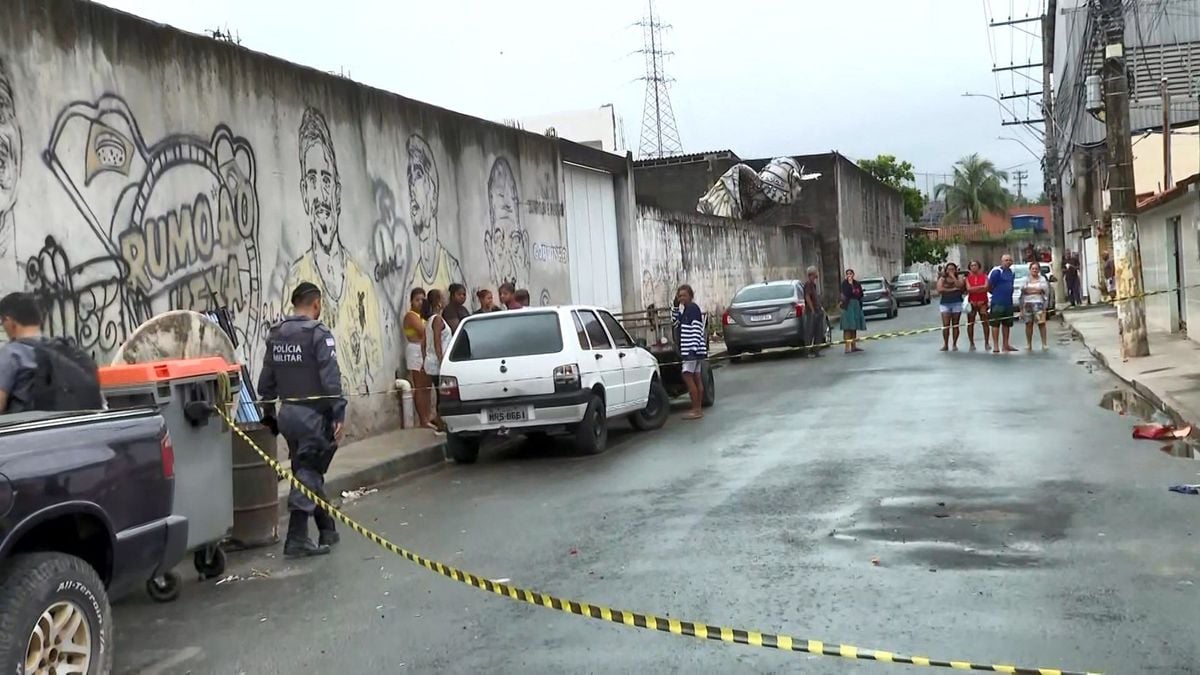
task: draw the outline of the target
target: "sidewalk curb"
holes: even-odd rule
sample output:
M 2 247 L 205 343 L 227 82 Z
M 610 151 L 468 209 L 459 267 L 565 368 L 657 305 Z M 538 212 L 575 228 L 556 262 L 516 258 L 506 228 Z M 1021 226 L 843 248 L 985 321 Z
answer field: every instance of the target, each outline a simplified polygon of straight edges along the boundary
M 1116 372 L 1111 366 L 1108 358 L 1099 349 L 1091 347 L 1082 333 L 1075 326 L 1064 319 L 1064 322 L 1074 335 L 1092 355 L 1110 374 L 1134 389 L 1137 394 L 1145 399 L 1158 409 L 1165 412 L 1174 420 L 1181 423 L 1196 426 L 1194 422 L 1190 420 L 1173 405 L 1166 402 L 1155 392 L 1147 386 L 1135 379 L 1125 377 Z
M 445 454 L 445 440 L 441 440 L 412 452 L 392 457 L 380 462 L 331 479 L 325 483 L 325 492 L 333 503 L 340 503 L 342 491 L 377 487 L 443 464 L 447 461 Z M 280 512 L 285 518 L 287 514 L 287 491 L 279 499 Z

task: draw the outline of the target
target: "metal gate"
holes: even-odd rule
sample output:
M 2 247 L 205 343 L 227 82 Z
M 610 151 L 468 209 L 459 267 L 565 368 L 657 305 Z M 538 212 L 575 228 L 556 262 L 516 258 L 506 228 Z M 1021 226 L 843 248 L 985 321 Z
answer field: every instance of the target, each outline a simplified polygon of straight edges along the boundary
M 621 285 L 617 241 L 616 207 L 612 174 L 570 164 L 566 164 L 565 169 L 568 260 L 572 303 L 602 306 L 618 313 L 621 309 Z

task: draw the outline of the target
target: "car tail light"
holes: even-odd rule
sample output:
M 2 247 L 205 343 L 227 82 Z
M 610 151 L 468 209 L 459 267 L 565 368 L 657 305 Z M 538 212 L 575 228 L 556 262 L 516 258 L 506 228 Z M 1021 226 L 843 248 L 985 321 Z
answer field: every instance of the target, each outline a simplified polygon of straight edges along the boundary
M 722 320 L 722 326 L 729 326 L 732 322 L 730 312 L 727 310 L 723 313 Z
M 804 312 L 804 308 L 805 308 L 803 303 L 799 303 L 794 306 L 795 317 L 802 317 Z
M 169 431 L 164 429 L 164 433 L 160 440 L 160 449 L 162 469 L 162 474 L 165 479 L 173 479 L 175 460 L 173 446 Z
M 565 364 L 555 368 L 553 372 L 553 378 L 556 391 L 579 389 L 581 385 L 579 369 L 578 364 Z
M 459 400 L 460 393 L 457 378 L 452 376 L 440 376 L 439 380 L 438 389 L 439 397 L 444 400 L 455 401 Z

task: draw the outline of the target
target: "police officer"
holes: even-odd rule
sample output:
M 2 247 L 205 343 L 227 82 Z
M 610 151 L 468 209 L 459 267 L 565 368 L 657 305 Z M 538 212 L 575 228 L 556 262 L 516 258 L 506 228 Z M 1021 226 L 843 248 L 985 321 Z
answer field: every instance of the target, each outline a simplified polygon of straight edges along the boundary
M 305 282 L 298 284 L 291 297 L 294 313 L 271 327 L 267 339 L 264 360 L 258 384 L 258 393 L 261 399 L 323 397 L 312 401 L 284 401 L 275 417 L 274 404 L 264 404 L 264 424 L 283 435 L 287 442 L 293 474 L 302 484 L 325 500 L 324 477 L 343 433 L 346 403 L 342 390 L 333 334 L 319 319 L 321 312 L 321 291 L 315 284 Z M 333 518 L 293 485 L 288 500 L 290 519 L 284 550 L 285 557 L 297 557 L 327 554 L 339 540 Z M 308 519 L 312 515 L 320 534 L 318 543 L 314 544 L 308 535 Z

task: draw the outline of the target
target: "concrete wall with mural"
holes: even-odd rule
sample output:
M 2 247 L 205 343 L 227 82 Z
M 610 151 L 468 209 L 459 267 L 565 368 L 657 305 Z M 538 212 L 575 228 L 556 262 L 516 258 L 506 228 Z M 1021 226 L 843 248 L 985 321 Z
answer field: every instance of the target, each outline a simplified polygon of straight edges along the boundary
M 810 265 L 820 267 L 819 247 L 812 233 L 805 228 L 768 226 L 692 213 L 666 211 L 639 204 L 636 233 L 637 245 L 632 248 L 640 253 L 634 270 L 642 283 L 631 292 L 640 292 L 640 300 L 625 302 L 626 307 L 669 306 L 679 284 L 688 283 L 694 288 L 698 303 L 712 317 L 718 317 L 739 289 L 748 284 L 770 280 L 803 278 L 806 267 Z
M 9 0 L 0 5 L 0 288 L 35 290 L 48 308 L 51 331 L 72 336 L 103 361 L 138 324 L 164 309 L 231 307 L 244 356 L 256 371 L 269 323 L 287 309 L 285 298 L 300 280 L 314 281 L 325 290 L 325 321 L 335 332 L 345 388 L 362 393 L 386 390 L 402 362 L 401 320 L 412 286 L 443 288 L 458 280 L 473 289 L 512 280 L 544 303 L 569 299 L 567 261 L 531 254 L 531 243 L 565 246 L 560 167 L 555 141 L 430 106 L 220 42 L 152 24 L 95 4 L 66 0 Z M 388 423 L 394 404 L 386 395 L 352 400 L 351 419 L 360 435 Z

